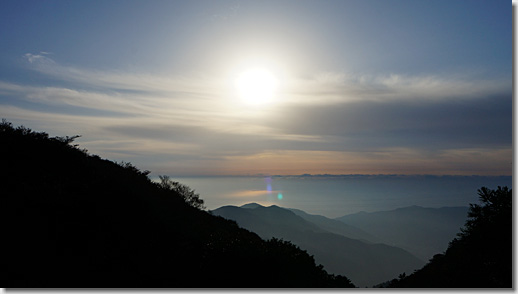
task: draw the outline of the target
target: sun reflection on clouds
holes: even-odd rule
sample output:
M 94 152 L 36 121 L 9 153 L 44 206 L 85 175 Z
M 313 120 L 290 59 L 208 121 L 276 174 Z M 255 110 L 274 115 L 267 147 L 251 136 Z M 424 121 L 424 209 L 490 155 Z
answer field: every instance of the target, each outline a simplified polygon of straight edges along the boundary
M 244 190 L 236 191 L 228 195 L 228 197 L 235 198 L 254 198 L 252 199 L 266 197 L 272 194 L 277 194 L 281 192 L 281 191 L 270 190 L 266 189 L 267 190 Z
M 265 190 L 241 190 L 225 195 L 225 199 L 230 199 L 234 203 L 239 203 L 246 204 L 252 202 L 258 203 L 262 203 L 266 206 L 272 205 L 278 203 L 285 198 L 283 191 L 277 190 L 273 190 L 269 187 Z
M 240 201 L 238 200 L 245 201 L 266 201 L 269 203 L 274 203 L 284 198 L 283 191 L 280 189 L 273 189 L 274 185 L 272 177 L 268 176 L 263 178 L 263 181 L 265 185 L 265 189 L 254 189 L 238 190 L 226 195 L 226 197 L 236 199 L 234 200 Z

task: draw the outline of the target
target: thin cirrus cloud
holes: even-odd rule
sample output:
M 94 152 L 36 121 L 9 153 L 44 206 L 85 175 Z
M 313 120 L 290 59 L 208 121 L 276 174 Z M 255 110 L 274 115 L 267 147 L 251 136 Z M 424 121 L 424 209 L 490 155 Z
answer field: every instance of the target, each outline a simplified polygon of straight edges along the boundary
M 36 63 L 45 64 L 53 64 L 54 62 L 53 60 L 45 56 L 52 54 L 51 53 L 42 51 L 38 54 L 26 53 L 24 56 L 24 57 L 28 62 L 32 64 Z
M 227 77 L 196 76 L 186 77 L 172 77 L 112 71 L 96 71 L 60 65 L 46 53 L 28 54 L 24 56 L 30 68 L 54 81 L 51 86 L 26 85 L 0 81 L 0 95 L 4 97 L 0 115 L 6 118 L 46 127 L 58 135 L 80 133 L 83 137 L 80 143 L 93 153 L 134 161 L 144 168 L 173 174 L 187 171 L 192 174 L 276 173 L 355 173 L 359 172 L 398 173 L 426 172 L 433 173 L 477 173 L 506 174 L 511 170 L 507 163 L 512 153 L 512 97 L 510 80 L 479 80 L 466 76 L 440 77 L 436 75 L 422 76 L 389 75 L 379 76 L 342 73 L 321 73 L 305 78 L 292 77 L 284 81 L 274 103 L 265 109 L 249 109 L 239 103 Z
M 340 73 L 325 72 L 316 74 L 307 79 L 301 79 L 291 84 L 289 89 L 293 98 L 292 102 L 316 104 L 332 104 L 357 101 L 400 101 L 411 102 L 415 101 L 424 102 L 431 100 L 436 101 L 454 99 L 471 99 L 484 97 L 497 94 L 509 94 L 512 90 L 512 84 L 510 80 L 503 79 L 497 80 L 481 80 L 473 78 L 468 75 L 452 75 L 441 77 L 436 75 L 416 76 L 410 76 L 393 74 L 376 76 L 364 74 L 357 75 Z

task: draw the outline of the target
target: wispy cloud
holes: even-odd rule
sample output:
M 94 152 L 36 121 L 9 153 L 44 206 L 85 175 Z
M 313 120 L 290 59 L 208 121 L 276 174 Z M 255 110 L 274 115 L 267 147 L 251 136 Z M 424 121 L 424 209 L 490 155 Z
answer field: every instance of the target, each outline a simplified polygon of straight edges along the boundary
M 463 98 L 468 99 L 497 94 L 508 93 L 512 90 L 512 81 L 507 79 L 485 80 L 476 79 L 468 74 L 460 74 L 443 76 L 433 75 L 410 76 L 398 74 L 382 75 L 377 76 L 373 75 L 332 72 L 321 72 L 307 78 L 292 78 L 282 82 L 284 91 L 279 97 L 280 101 L 303 104 L 307 103 L 318 104 L 343 103 L 363 99 L 377 100 L 396 99 L 410 99 L 414 100 Z M 56 79 L 76 82 L 83 86 L 90 86 L 98 89 L 126 92 L 131 91 L 142 92 L 146 94 L 165 95 L 171 95 L 176 94 L 175 99 L 188 96 L 191 100 L 195 99 L 216 100 L 224 95 L 233 95 L 228 87 L 229 82 L 222 79 L 203 75 L 195 76 L 160 76 L 142 73 L 129 73 L 118 71 L 104 71 L 86 70 L 58 64 L 48 57 L 38 54 L 27 53 L 25 56 L 34 69 L 46 75 L 55 77 Z
M 44 65 L 48 66 L 49 65 L 54 65 L 55 63 L 52 59 L 46 56 L 46 55 L 50 55 L 52 53 L 42 51 L 38 54 L 27 53 L 23 56 L 28 62 L 32 64 L 36 64 L 41 66 Z
M 507 79 L 485 80 L 480 80 L 468 75 L 459 75 L 441 76 L 433 75 L 411 76 L 394 74 L 377 76 L 371 75 L 324 72 L 305 79 L 299 79 L 291 82 L 286 91 L 290 103 L 299 104 L 336 104 L 367 100 L 374 101 L 384 101 L 403 100 L 413 102 L 450 99 L 474 99 L 490 95 L 509 94 L 512 90 L 512 81 Z
M 0 81 L 0 116 L 53 131 L 58 135 L 82 134 L 81 144 L 92 152 L 118 160 L 130 158 L 153 166 L 144 168 L 152 170 L 154 166 L 164 173 L 168 165 L 192 173 L 278 173 L 297 174 L 296 170 L 315 173 L 338 173 L 360 171 L 368 172 L 398 170 L 417 171 L 421 168 L 436 172 L 458 171 L 451 162 L 472 170 L 483 171 L 484 164 L 501 166 L 503 170 L 511 170 L 505 163 L 511 147 L 511 80 L 478 80 L 466 75 L 444 77 L 436 75 L 421 76 L 389 75 L 380 76 L 330 72 L 319 73 L 305 78 L 292 77 L 284 81 L 275 103 L 267 107 L 254 109 L 240 104 L 227 77 L 199 76 L 165 76 L 117 71 L 100 71 L 64 66 L 50 58 L 46 52 L 35 54 L 28 53 L 23 56 L 31 68 L 53 81 L 43 86 Z M 495 159 L 492 163 L 479 157 Z

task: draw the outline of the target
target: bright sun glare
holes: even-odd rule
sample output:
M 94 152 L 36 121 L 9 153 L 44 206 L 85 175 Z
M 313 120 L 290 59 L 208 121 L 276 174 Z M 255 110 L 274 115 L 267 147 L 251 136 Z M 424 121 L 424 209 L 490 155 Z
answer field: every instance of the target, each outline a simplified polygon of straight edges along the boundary
M 253 104 L 265 104 L 271 102 L 278 84 L 277 78 L 268 70 L 260 68 L 254 68 L 241 73 L 235 81 L 235 85 L 239 95 L 246 103 Z

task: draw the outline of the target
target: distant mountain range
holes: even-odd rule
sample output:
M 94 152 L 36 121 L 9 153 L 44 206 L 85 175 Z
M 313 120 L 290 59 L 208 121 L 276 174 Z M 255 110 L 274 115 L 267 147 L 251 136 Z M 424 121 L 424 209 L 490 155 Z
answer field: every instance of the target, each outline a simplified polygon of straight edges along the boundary
M 454 207 L 428 208 L 417 206 L 411 206 L 392 210 L 367 213 L 368 212 L 361 212 L 340 217 L 336 219 L 344 223 L 362 230 L 377 237 L 383 243 L 402 248 L 412 253 L 423 260 L 429 260 L 436 254 L 444 252 L 447 248 L 448 244 L 460 231 L 466 220 L 468 207 Z
M 331 273 L 346 275 L 356 285 L 361 287 L 370 286 L 393 278 L 403 272 L 410 273 L 424 265 L 424 261 L 419 259 L 407 251 L 400 248 L 379 243 L 380 239 L 356 227 L 322 216 L 308 214 L 300 210 L 283 208 L 274 205 L 265 207 L 255 203 L 251 203 L 240 207 L 232 206 L 224 206 L 212 211 L 213 215 L 218 215 L 228 219 L 234 220 L 242 227 L 257 233 L 261 238 L 268 239 L 274 237 L 290 241 L 299 246 L 315 257 L 315 261 L 322 264 Z
M 312 223 L 329 232 L 345 236 L 353 239 L 357 239 L 364 242 L 369 243 L 382 243 L 381 239 L 374 236 L 356 227 L 347 224 L 338 220 L 328 218 L 324 216 L 319 215 L 315 215 L 309 214 L 301 210 L 289 208 L 289 210 L 293 212 L 307 221 Z

